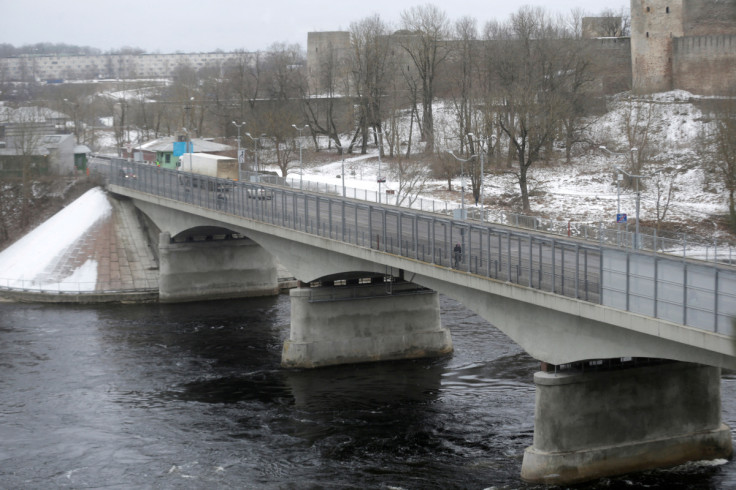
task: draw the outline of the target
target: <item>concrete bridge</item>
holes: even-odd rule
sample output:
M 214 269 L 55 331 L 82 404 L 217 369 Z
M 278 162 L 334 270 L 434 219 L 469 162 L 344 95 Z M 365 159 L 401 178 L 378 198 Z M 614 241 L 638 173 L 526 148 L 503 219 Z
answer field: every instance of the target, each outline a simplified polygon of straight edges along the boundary
M 537 390 L 534 444 L 525 453 L 521 477 L 532 482 L 569 483 L 693 460 L 732 456 L 731 430 L 720 422 L 720 368 L 736 369 L 736 269 L 654 254 L 644 254 L 500 226 L 467 221 L 253 182 L 236 183 L 200 177 L 182 179 L 180 173 L 146 166 L 138 167 L 135 180 L 119 170 L 128 162 L 112 162 L 108 191 L 135 203 L 160 254 L 160 301 L 180 301 L 276 294 L 275 259 L 286 267 L 301 283 L 291 292 L 292 310 L 291 333 L 283 348 L 283 366 L 307 368 L 337 364 L 446 355 L 452 351 L 451 333 L 440 324 L 438 292 L 454 298 L 481 315 L 542 362 L 542 370 L 534 375 Z M 454 243 L 461 246 L 462 254 L 453 254 Z

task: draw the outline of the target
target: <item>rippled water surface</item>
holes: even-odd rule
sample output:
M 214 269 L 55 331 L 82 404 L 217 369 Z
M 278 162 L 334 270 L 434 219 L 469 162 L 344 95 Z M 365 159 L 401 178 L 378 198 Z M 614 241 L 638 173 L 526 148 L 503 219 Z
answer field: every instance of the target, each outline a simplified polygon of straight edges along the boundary
M 281 347 L 289 328 L 289 298 L 283 295 L 276 298 L 178 305 L 52 306 L 0 303 L 0 488 L 471 488 L 539 488 L 518 480 L 524 448 L 532 444 L 534 401 L 533 373 L 539 366 L 501 333 L 458 303 L 442 298 L 442 322 L 451 328 L 456 352 L 451 358 L 291 371 L 279 367 Z M 736 468 L 732 462 L 688 464 L 677 468 L 597 481 L 582 488 L 736 488 Z M 736 376 L 723 376 L 723 421 L 736 428 Z

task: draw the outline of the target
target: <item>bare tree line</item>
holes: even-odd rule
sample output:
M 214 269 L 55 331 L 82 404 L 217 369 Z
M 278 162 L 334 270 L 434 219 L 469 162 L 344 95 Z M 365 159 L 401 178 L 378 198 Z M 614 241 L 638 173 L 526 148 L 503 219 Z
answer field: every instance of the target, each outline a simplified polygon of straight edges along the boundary
M 239 52 L 231 61 L 198 69 L 183 64 L 177 68 L 172 82 L 154 88 L 121 81 L 118 95 L 104 99 L 106 113 L 113 114 L 115 135 L 120 147 L 129 140 L 128 126 L 134 126 L 146 138 L 177 134 L 184 129 L 192 136 L 220 135 L 233 138 L 237 132 L 233 121 L 247 123 L 242 131 L 258 142 L 284 176 L 291 172 L 298 157 L 298 134 L 293 125 L 305 128 L 303 136 L 315 151 L 332 150 L 338 153 L 367 152 L 375 146 L 398 181 L 416 183 L 400 190 L 410 199 L 412 188 L 427 180 L 422 171 L 447 182 L 448 191 L 461 168 L 448 151 L 468 160 L 464 167 L 476 203 L 480 197 L 482 160 L 486 171 L 513 173 L 518 184 L 520 209 L 529 213 L 533 167 L 551 161 L 556 150 L 562 150 L 563 160 L 569 163 L 577 146 L 594 147 L 585 132 L 591 103 L 598 94 L 596 83 L 601 75 L 591 44 L 583 37 L 583 12 L 577 9 L 564 16 L 554 16 L 542 8 L 522 7 L 504 22 L 490 21 L 480 27 L 475 19 L 466 17 L 453 21 L 436 5 L 426 4 L 405 10 L 398 25 L 391 25 L 376 14 L 349 24 L 349 43 L 321 46 L 316 61 L 307 66 L 305 52 L 297 45 L 274 44 L 264 52 Z M 631 174 L 638 174 L 648 158 L 652 105 L 631 98 L 622 129 L 630 148 L 623 149 Z M 628 35 L 629 19 L 627 13 L 608 10 L 598 14 L 600 36 Z M 94 117 L 90 93 L 68 94 L 63 99 L 77 109 L 75 119 L 91 121 Z M 437 108 L 451 124 L 436 126 Z M 94 132 L 80 134 L 80 140 L 94 137 Z M 663 193 L 669 201 L 671 190 Z

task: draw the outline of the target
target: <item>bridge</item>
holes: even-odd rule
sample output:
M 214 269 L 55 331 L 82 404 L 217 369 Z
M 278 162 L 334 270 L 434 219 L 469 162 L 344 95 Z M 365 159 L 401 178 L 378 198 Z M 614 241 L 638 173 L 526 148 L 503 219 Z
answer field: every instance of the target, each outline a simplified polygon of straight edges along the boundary
M 109 169 L 109 193 L 134 201 L 160 254 L 160 301 L 182 301 L 277 293 L 274 259 L 287 268 L 301 283 L 290 293 L 292 305 L 291 335 L 284 345 L 282 364 L 287 367 L 308 368 L 337 364 L 445 355 L 452 351 L 451 333 L 440 324 L 438 293 L 454 298 L 489 321 L 542 363 L 542 370 L 534 375 L 537 391 L 534 444 L 525 453 L 521 477 L 532 482 L 570 483 L 618 473 L 677 464 L 690 460 L 732 456 L 731 430 L 720 421 L 720 368 L 736 369 L 736 271 L 733 267 L 614 247 L 493 224 L 454 219 L 445 215 L 419 212 L 332 195 L 318 194 L 260 182 L 232 182 L 143 165 L 135 167 L 135 179 L 126 170 L 134 164 L 114 160 Z

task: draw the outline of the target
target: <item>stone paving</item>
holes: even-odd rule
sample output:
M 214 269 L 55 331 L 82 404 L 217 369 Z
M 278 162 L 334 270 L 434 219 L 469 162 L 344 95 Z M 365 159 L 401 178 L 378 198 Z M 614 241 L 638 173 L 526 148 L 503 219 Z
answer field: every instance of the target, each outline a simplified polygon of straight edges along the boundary
M 63 283 L 59 289 L 69 289 L 107 291 L 158 289 L 158 265 L 153 254 L 148 245 L 143 231 L 136 217 L 136 210 L 130 202 L 108 198 L 113 210 L 108 216 L 99 220 L 85 234 L 57 256 L 51 268 L 35 279 L 39 283 Z M 96 285 L 74 284 L 64 280 L 85 264 L 89 259 L 97 262 L 97 281 Z

